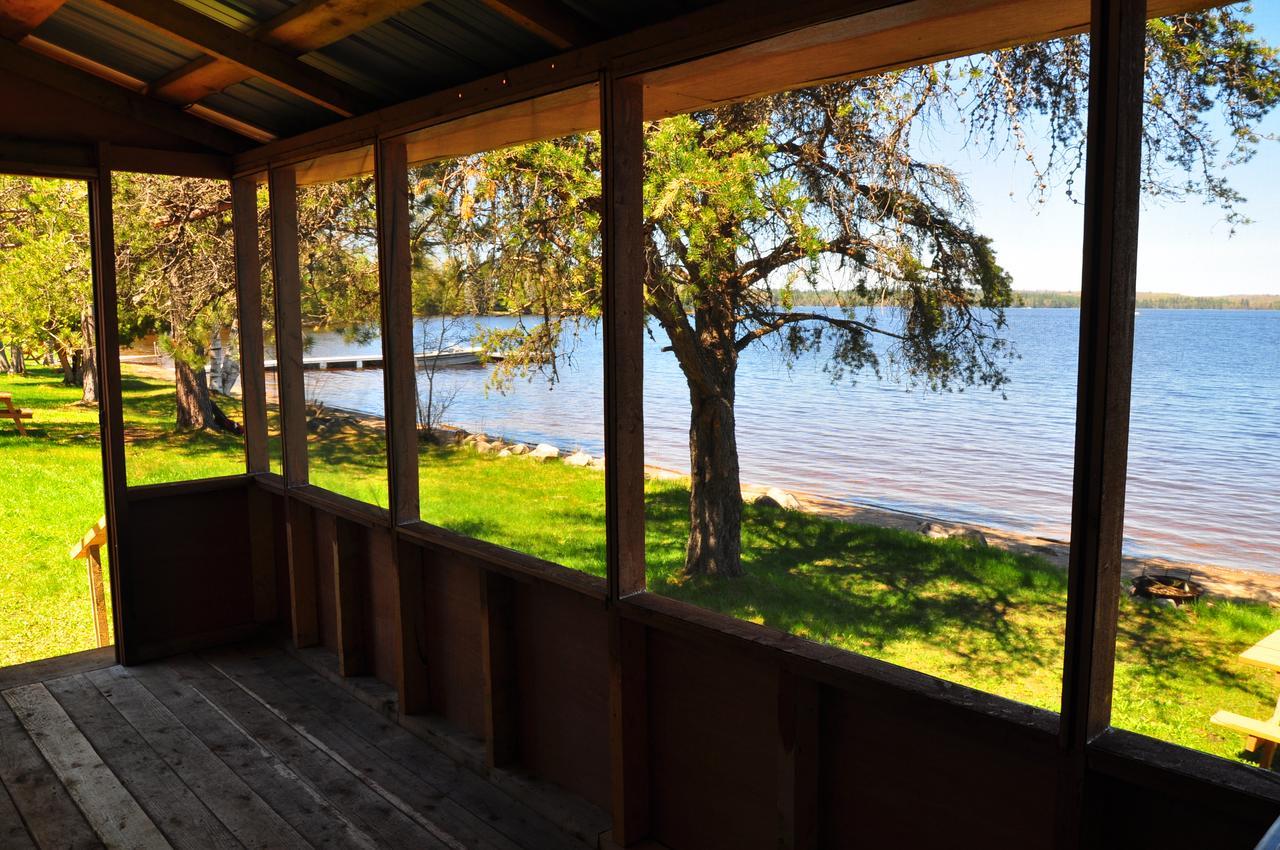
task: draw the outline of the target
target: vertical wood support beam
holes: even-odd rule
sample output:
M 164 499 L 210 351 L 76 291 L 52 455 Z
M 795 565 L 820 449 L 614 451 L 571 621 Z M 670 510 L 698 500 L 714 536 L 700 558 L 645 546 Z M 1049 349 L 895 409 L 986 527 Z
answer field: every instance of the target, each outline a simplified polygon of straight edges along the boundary
M 643 289 L 644 259 L 643 204 L 644 149 L 642 116 L 643 88 L 636 79 L 616 79 L 605 73 L 601 81 L 602 171 L 603 210 L 604 370 L 607 565 L 610 598 L 614 600 L 645 589 L 644 445 L 642 396 L 643 376 L 644 293 Z
M 290 498 L 286 495 L 285 499 L 291 621 L 292 636 L 296 647 L 303 648 L 320 644 L 320 636 L 317 564 L 315 545 L 315 516 L 312 508 L 299 500 Z
M 603 199 L 604 375 L 606 482 L 606 561 L 610 607 L 610 685 L 612 841 L 623 848 L 646 838 L 650 830 L 650 784 L 647 651 L 647 633 L 644 625 L 621 618 L 618 601 L 645 588 L 644 442 L 642 396 L 643 374 L 644 290 L 643 177 L 644 173 L 643 88 L 637 79 L 618 79 L 606 71 L 601 78 L 602 186 Z
M 622 617 L 615 607 L 610 618 L 610 719 L 612 843 L 620 847 L 628 847 L 648 837 L 651 829 L 651 779 L 649 753 L 649 715 L 648 630 L 643 624 Z
M 94 318 L 98 366 L 98 403 L 108 547 L 117 661 L 128 665 L 135 651 L 130 638 L 130 620 L 136 613 L 134 599 L 128 581 L 127 525 L 128 521 L 127 478 L 125 458 L 116 273 L 116 250 L 114 236 L 113 193 L 109 146 L 102 143 L 97 150 L 97 176 L 90 184 L 90 236 L 93 273 Z
M 1087 744 L 1110 725 L 1124 517 L 1137 267 L 1146 0 L 1094 0 L 1092 7 L 1091 62 L 1081 320 L 1070 565 L 1069 569 L 1060 744 L 1066 754 L 1058 811 L 1060 847 L 1079 847 L 1087 831 L 1084 820 Z
M 778 699 L 778 831 L 777 847 L 781 850 L 817 850 L 819 843 L 820 727 L 821 687 L 812 680 L 797 676 L 784 668 L 779 672 Z
M 604 379 L 606 479 L 606 560 L 610 606 L 610 684 L 612 841 L 623 848 L 646 838 L 650 830 L 650 784 L 647 652 L 647 633 L 643 625 L 622 618 L 618 606 L 620 599 L 645 590 L 644 442 L 642 397 L 643 371 L 644 293 L 643 177 L 644 173 L 643 88 L 637 79 L 618 79 L 606 71 L 600 84 L 602 149 L 604 324 Z
M 240 376 L 245 436 L 246 471 L 251 474 L 267 472 L 269 468 L 268 456 L 261 281 L 258 232 L 257 189 L 256 181 L 251 178 L 235 178 L 231 183 L 238 318 L 238 337 L 240 352 Z
M 333 541 L 333 573 L 339 674 L 344 677 L 366 675 L 369 671 L 369 654 L 366 617 L 368 578 L 368 544 L 364 528 L 350 521 L 338 518 L 335 523 L 335 531 Z
M 292 169 L 275 169 L 269 173 L 270 213 L 272 240 L 272 260 L 275 284 L 276 316 L 277 379 L 282 436 L 284 477 L 288 488 L 308 483 L 307 436 L 303 366 L 303 341 L 301 319 L 301 279 L 300 275 L 296 177 Z
M 271 494 L 251 483 L 247 490 L 249 513 L 248 517 L 252 582 L 253 588 L 254 623 L 273 623 L 278 617 L 276 539 L 273 526 L 274 514 Z
M 409 227 L 410 215 L 407 149 L 404 138 L 380 140 L 375 151 L 376 212 L 378 227 L 379 260 L 389 501 L 394 526 L 419 520 L 419 492 L 416 387 L 416 365 L 414 355 L 412 301 L 412 262 Z M 425 658 L 423 550 L 409 543 L 397 543 L 394 550 L 397 585 L 397 687 L 401 715 L 423 714 L 429 709 Z
M 375 153 L 376 209 L 378 232 L 385 406 L 387 429 L 389 503 L 395 524 L 419 520 L 417 416 L 412 304 L 412 263 L 409 226 L 410 212 L 406 140 L 399 138 L 380 141 Z
M 286 486 L 286 532 L 291 610 L 292 635 L 296 646 L 302 648 L 320 643 L 314 517 L 312 508 L 288 496 L 288 489 L 308 484 L 307 435 L 303 365 L 303 349 L 296 176 L 292 169 L 274 169 L 269 172 L 270 218 L 272 238 L 272 261 L 275 287 L 277 386 L 282 437 L 283 469 Z
M 510 766 L 519 759 L 517 690 L 514 638 L 515 588 L 513 579 L 479 567 L 481 610 L 481 656 L 483 669 L 486 763 L 490 768 Z
M 235 262 L 237 285 L 238 335 L 247 474 L 269 472 L 264 355 L 263 313 L 258 225 L 257 184 L 254 178 L 235 178 L 231 183 Z M 270 496 L 256 487 L 248 490 L 251 558 L 255 623 L 273 622 L 277 616 L 274 539 L 271 529 Z
M 421 547 L 406 541 L 397 541 L 396 559 L 398 602 L 398 616 L 399 660 L 397 688 L 399 696 L 399 711 L 402 716 L 426 714 L 430 709 L 430 695 L 428 686 L 426 646 L 427 628 L 424 605 L 425 595 L 425 559 L 428 555 Z

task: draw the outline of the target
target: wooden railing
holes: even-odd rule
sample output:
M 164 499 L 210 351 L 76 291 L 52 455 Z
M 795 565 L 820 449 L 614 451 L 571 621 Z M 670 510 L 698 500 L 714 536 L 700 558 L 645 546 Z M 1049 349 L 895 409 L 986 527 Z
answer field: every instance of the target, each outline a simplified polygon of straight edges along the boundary
M 69 555 L 73 559 L 85 558 L 87 566 L 90 601 L 97 643 L 99 647 L 110 645 L 111 641 L 106 609 L 105 589 L 103 580 L 100 550 L 107 543 L 106 516 L 97 521 L 71 549 Z

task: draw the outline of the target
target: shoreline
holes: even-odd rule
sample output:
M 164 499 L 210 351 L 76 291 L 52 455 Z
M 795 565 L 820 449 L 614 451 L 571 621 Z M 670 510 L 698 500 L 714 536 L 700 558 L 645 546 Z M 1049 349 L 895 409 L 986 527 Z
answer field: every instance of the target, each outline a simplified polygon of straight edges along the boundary
M 1036 556 L 1065 571 L 1069 563 L 1069 543 L 1003 528 L 948 519 L 870 504 L 839 500 L 807 491 L 783 489 L 797 500 L 801 511 L 837 520 L 917 533 L 921 523 L 931 523 L 954 532 L 976 531 L 981 533 L 989 546 L 1019 554 Z M 1261 602 L 1280 607 L 1280 575 L 1254 570 L 1155 556 L 1123 555 L 1121 568 L 1123 585 L 1127 590 L 1130 581 L 1146 571 L 1184 573 L 1205 587 L 1206 595 L 1229 600 Z M 385 427 L 384 419 L 375 415 L 322 404 L 324 409 L 362 427 L 380 429 Z M 688 473 L 646 463 L 644 469 L 646 478 L 689 481 Z M 172 382 L 172 371 L 163 367 L 129 363 L 123 365 L 147 376 Z M 742 481 L 741 490 L 744 501 L 750 502 L 774 488 L 761 483 Z

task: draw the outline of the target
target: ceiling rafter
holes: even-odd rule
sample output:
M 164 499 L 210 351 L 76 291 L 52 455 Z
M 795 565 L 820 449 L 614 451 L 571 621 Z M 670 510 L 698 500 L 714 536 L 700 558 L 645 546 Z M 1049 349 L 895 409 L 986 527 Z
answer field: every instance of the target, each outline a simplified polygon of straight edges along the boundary
M 34 36 L 28 36 L 20 43 L 24 47 L 138 94 L 145 95 L 148 87 L 144 81 Z M 263 143 L 274 140 L 278 136 L 269 130 L 209 108 L 194 105 L 184 108 L 185 112 L 228 129 L 256 142 Z
M 421 5 L 424 0 L 303 0 L 285 12 L 244 33 L 244 37 L 275 48 L 282 53 L 296 56 L 318 49 L 369 27 L 395 14 Z M 191 104 L 254 76 L 239 65 L 223 57 L 207 56 L 188 63 L 153 83 L 149 89 L 149 94 L 174 102 Z
M 232 64 L 246 77 L 258 77 L 347 118 L 368 110 L 369 98 L 348 85 L 276 48 L 172 0 L 93 0 L 98 4 L 124 15 L 145 28 L 176 39 L 219 60 Z
M 237 153 L 251 145 L 250 139 L 167 104 L 156 101 L 134 91 L 128 85 L 129 77 L 114 72 L 110 81 L 74 65 L 0 39 L 0 71 L 11 76 L 30 79 L 129 118 L 135 122 L 171 133 L 223 153 Z M 35 41 L 28 36 L 24 44 Z
M 481 0 L 483 4 L 532 34 L 561 50 L 582 46 L 598 40 L 604 35 L 594 23 L 557 0 Z

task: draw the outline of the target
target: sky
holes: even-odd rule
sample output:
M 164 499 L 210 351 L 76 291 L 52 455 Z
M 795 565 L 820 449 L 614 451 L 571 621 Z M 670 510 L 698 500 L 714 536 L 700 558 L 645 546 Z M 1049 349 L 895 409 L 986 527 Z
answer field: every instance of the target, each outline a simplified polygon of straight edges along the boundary
M 1242 210 L 1254 222 L 1237 228 L 1234 237 L 1220 210 L 1194 201 L 1167 203 L 1145 198 L 1140 218 L 1139 291 L 1180 293 L 1189 295 L 1280 294 L 1280 141 L 1264 141 L 1251 163 L 1225 171 L 1231 183 L 1249 199 Z M 1043 205 L 1028 197 L 1032 176 L 1025 163 L 1010 154 L 989 162 L 957 148 L 948 151 L 946 139 L 936 140 L 943 161 L 964 175 L 975 201 L 977 229 L 993 238 L 1000 263 L 1013 275 L 1015 289 L 1080 290 L 1080 256 L 1083 221 L 1083 207 L 1070 201 L 1059 186 Z M 1273 45 L 1280 45 L 1280 0 L 1256 0 L 1252 16 L 1258 37 Z M 1261 130 L 1280 135 L 1280 111 L 1269 116 Z

